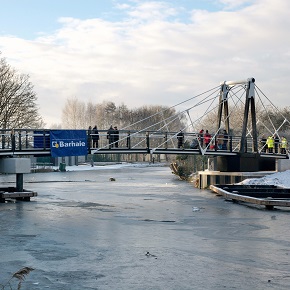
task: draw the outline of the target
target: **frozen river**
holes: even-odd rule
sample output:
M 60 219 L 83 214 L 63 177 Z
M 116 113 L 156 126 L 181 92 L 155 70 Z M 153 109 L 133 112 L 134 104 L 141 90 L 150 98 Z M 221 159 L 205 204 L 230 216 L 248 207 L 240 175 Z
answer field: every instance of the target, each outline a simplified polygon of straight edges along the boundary
M 104 167 L 98 170 L 89 170 L 28 174 L 24 176 L 24 189 L 38 191 L 38 196 L 27 202 L 21 202 L 0 204 L 0 233 L 1 237 L 0 258 L 0 284 L 4 284 L 14 272 L 25 266 L 36 268 L 26 278 L 20 289 L 81 289 L 119 290 L 124 289 L 165 290 L 208 289 L 290 289 L 290 211 L 283 209 L 268 211 L 263 208 L 252 207 L 226 201 L 207 190 L 195 189 L 193 185 L 179 180 L 173 175 L 168 167 L 144 166 L 132 166 Z M 15 175 L 0 175 L 1 186 L 14 186 Z M 17 283 L 14 280 L 13 289 Z

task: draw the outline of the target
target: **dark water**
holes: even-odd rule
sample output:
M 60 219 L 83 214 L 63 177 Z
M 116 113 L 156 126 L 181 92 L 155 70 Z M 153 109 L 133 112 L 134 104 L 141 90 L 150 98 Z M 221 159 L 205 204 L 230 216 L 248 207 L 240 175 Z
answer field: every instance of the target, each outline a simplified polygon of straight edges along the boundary
M 4 284 L 14 272 L 25 266 L 36 268 L 26 278 L 20 289 L 173 289 L 290 289 L 290 212 L 286 209 L 278 209 L 273 211 L 229 202 L 209 191 L 196 189 L 191 184 L 177 180 L 168 167 L 126 167 L 126 168 L 73 172 L 40 173 L 24 175 L 25 189 L 37 191 L 39 195 L 30 202 L 21 202 L 0 204 L 0 233 L 1 237 L 0 258 L 0 283 Z M 0 176 L 1 183 L 5 186 L 15 179 L 14 176 Z M 17 289 L 16 282 L 13 278 L 12 289 Z M 109 181 L 112 176 L 117 181 Z

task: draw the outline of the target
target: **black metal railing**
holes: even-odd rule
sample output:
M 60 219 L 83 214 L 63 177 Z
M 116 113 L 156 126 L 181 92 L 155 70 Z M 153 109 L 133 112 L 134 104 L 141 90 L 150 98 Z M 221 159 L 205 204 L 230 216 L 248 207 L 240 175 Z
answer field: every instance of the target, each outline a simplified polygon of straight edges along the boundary
M 181 146 L 178 146 L 178 132 L 145 131 L 123 130 L 119 130 L 119 134 L 114 134 L 108 135 L 107 130 L 98 130 L 98 136 L 87 131 L 88 149 L 88 153 L 98 154 L 99 153 L 105 154 L 109 151 L 117 153 L 125 149 L 127 153 L 133 152 L 148 153 L 153 151 L 155 153 L 167 151 L 178 154 L 178 152 L 189 153 L 194 152 L 197 154 L 212 154 L 221 155 L 226 152 L 231 153 L 240 153 L 241 136 L 226 136 L 215 134 L 206 142 L 205 137 L 200 137 L 197 132 L 184 132 L 181 142 Z M 50 155 L 50 129 L 0 129 L 1 138 L 0 153 L 2 155 L 16 154 Z M 253 138 L 247 136 L 246 141 L 246 148 L 245 152 L 253 152 Z M 269 153 L 260 146 L 258 153 Z M 274 150 L 273 154 L 281 154 L 279 145 L 278 149 Z M 98 143 L 93 142 L 98 137 Z

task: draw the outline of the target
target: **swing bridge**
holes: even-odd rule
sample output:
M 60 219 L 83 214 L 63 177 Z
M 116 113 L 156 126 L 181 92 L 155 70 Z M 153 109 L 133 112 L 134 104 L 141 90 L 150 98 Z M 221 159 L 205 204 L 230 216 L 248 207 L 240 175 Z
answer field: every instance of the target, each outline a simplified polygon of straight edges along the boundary
M 116 139 L 108 139 L 107 130 L 99 130 L 97 144 L 92 140 L 97 136 L 88 130 L 80 130 L 84 133 L 85 154 L 149 154 L 153 155 L 157 154 L 194 155 L 207 156 L 214 165 L 213 172 L 220 172 L 216 178 L 227 178 L 222 176 L 222 172 L 230 175 L 235 172 L 256 172 L 266 170 L 274 170 L 277 159 L 289 159 L 288 148 L 282 150 L 277 143 L 273 151 L 268 152 L 265 142 L 259 142 L 267 136 L 275 136 L 281 139 L 281 135 L 289 129 L 289 121 L 270 100 L 257 86 L 253 77 L 242 81 L 224 81 L 218 86 L 136 122 L 119 129 Z M 37 196 L 36 192 L 27 191 L 23 189 L 23 173 L 30 173 L 30 158 L 24 157 L 37 156 L 52 156 L 53 130 L 45 129 L 0 129 L 0 173 L 16 173 L 16 187 L 0 188 L 0 202 L 5 202 L 5 198 L 12 198 L 30 201 L 30 197 Z M 278 124 L 269 118 L 274 115 L 266 111 L 273 107 L 282 122 Z M 201 128 L 210 132 L 210 140 L 206 143 L 204 137 L 199 134 Z M 206 175 L 200 179 L 200 188 L 207 185 L 207 180 L 213 177 Z M 178 145 L 177 138 L 180 131 L 184 134 L 182 146 Z M 165 117 L 167 109 L 174 109 L 175 114 Z M 153 122 L 155 115 L 163 116 L 161 121 Z M 176 123 L 181 124 L 181 128 L 176 129 Z M 197 146 L 190 146 L 195 139 Z M 227 136 L 221 134 L 225 129 Z M 236 173 L 234 179 L 240 178 Z M 65 131 L 58 130 L 62 135 Z M 220 183 L 216 179 L 213 183 Z M 219 147 L 222 142 L 225 146 Z M 182 121 L 186 117 L 186 122 Z
M 139 127 L 145 120 L 147 125 L 154 115 L 119 129 L 118 140 L 110 143 L 107 138 L 107 130 L 98 130 L 98 147 L 94 147 L 92 140 L 95 136 L 87 130 L 88 146 L 88 154 L 153 154 L 200 155 L 220 158 L 223 169 L 231 170 L 231 163 L 237 164 L 234 169 L 239 171 L 243 169 L 241 163 L 250 163 L 255 164 L 252 169 L 257 170 L 267 167 L 260 164 L 272 164 L 277 159 L 289 159 L 288 151 L 282 152 L 279 145 L 270 154 L 266 149 L 266 145 L 261 143 L 262 134 L 280 136 L 280 132 L 289 126 L 289 121 L 285 117 L 276 129 L 271 120 L 266 124 L 266 120 L 260 118 L 256 108 L 264 112 L 268 109 L 265 99 L 278 111 L 278 110 L 256 85 L 254 77 L 239 81 L 224 81 L 218 86 L 214 88 L 171 107 L 175 109 L 183 108 L 174 115 L 164 119 L 157 123 L 148 125 L 140 130 L 134 130 L 135 126 Z M 1 129 L 0 134 L 0 157 L 39 156 L 51 156 L 50 139 L 50 129 Z M 183 127 L 173 131 L 168 130 L 174 122 L 182 117 L 186 116 L 187 122 Z M 210 142 L 206 147 L 203 137 L 199 135 L 200 129 L 209 129 L 210 137 Z M 216 145 L 223 141 L 224 137 L 221 133 L 224 129 L 228 134 L 228 142 L 224 148 L 220 148 Z M 184 135 L 184 144 L 181 148 L 177 148 L 177 135 L 181 130 Z M 189 147 L 193 140 L 196 140 L 198 145 L 194 148 Z M 211 123 L 204 122 L 210 116 L 215 118 Z M 231 129 L 230 120 L 235 120 L 235 127 Z M 196 112 L 200 113 L 204 109 L 204 113 L 200 117 Z M 237 111 L 243 111 L 239 117 Z M 162 111 L 155 114 L 160 114 L 164 115 Z M 212 128 L 205 128 L 206 124 Z

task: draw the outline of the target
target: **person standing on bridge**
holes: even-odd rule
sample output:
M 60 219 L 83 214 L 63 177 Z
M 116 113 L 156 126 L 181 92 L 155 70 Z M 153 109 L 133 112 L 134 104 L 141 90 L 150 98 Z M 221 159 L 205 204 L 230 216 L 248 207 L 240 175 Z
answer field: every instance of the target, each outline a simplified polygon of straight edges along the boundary
M 118 147 L 119 135 L 119 131 L 116 125 L 114 128 L 114 144 L 117 149 Z
M 99 134 L 96 124 L 92 130 L 92 136 L 93 144 L 93 148 L 98 148 Z
M 177 135 L 178 144 L 178 148 L 183 148 L 184 144 L 184 134 L 181 129 Z
M 267 139 L 266 143 L 267 145 L 268 151 L 269 153 L 273 153 L 274 143 L 274 138 L 271 136 L 270 135 Z
M 209 149 L 212 150 L 216 150 L 217 148 L 215 142 L 213 141 L 215 140 L 211 141 Z
M 223 137 L 224 137 L 221 131 L 219 131 L 216 139 L 216 146 L 217 146 L 216 148 L 220 150 L 224 149 L 223 148 Z
M 227 150 L 228 138 L 229 138 L 228 134 L 226 130 L 223 130 L 223 141 L 222 148 L 223 150 Z
M 207 129 L 204 135 L 204 138 L 205 146 L 208 150 L 209 149 L 210 139 L 211 141 L 211 136 L 208 131 Z
M 286 154 L 287 150 L 288 143 L 286 138 L 283 136 L 282 135 L 281 142 L 281 154 Z
M 205 130 L 201 129 L 198 135 L 198 139 L 200 143 L 200 147 L 202 148 L 203 147 L 204 135 L 204 131 Z
M 109 142 L 109 149 L 111 149 L 113 145 L 114 139 L 114 134 L 115 130 L 113 129 L 112 125 L 111 125 L 107 132 L 107 138 Z

